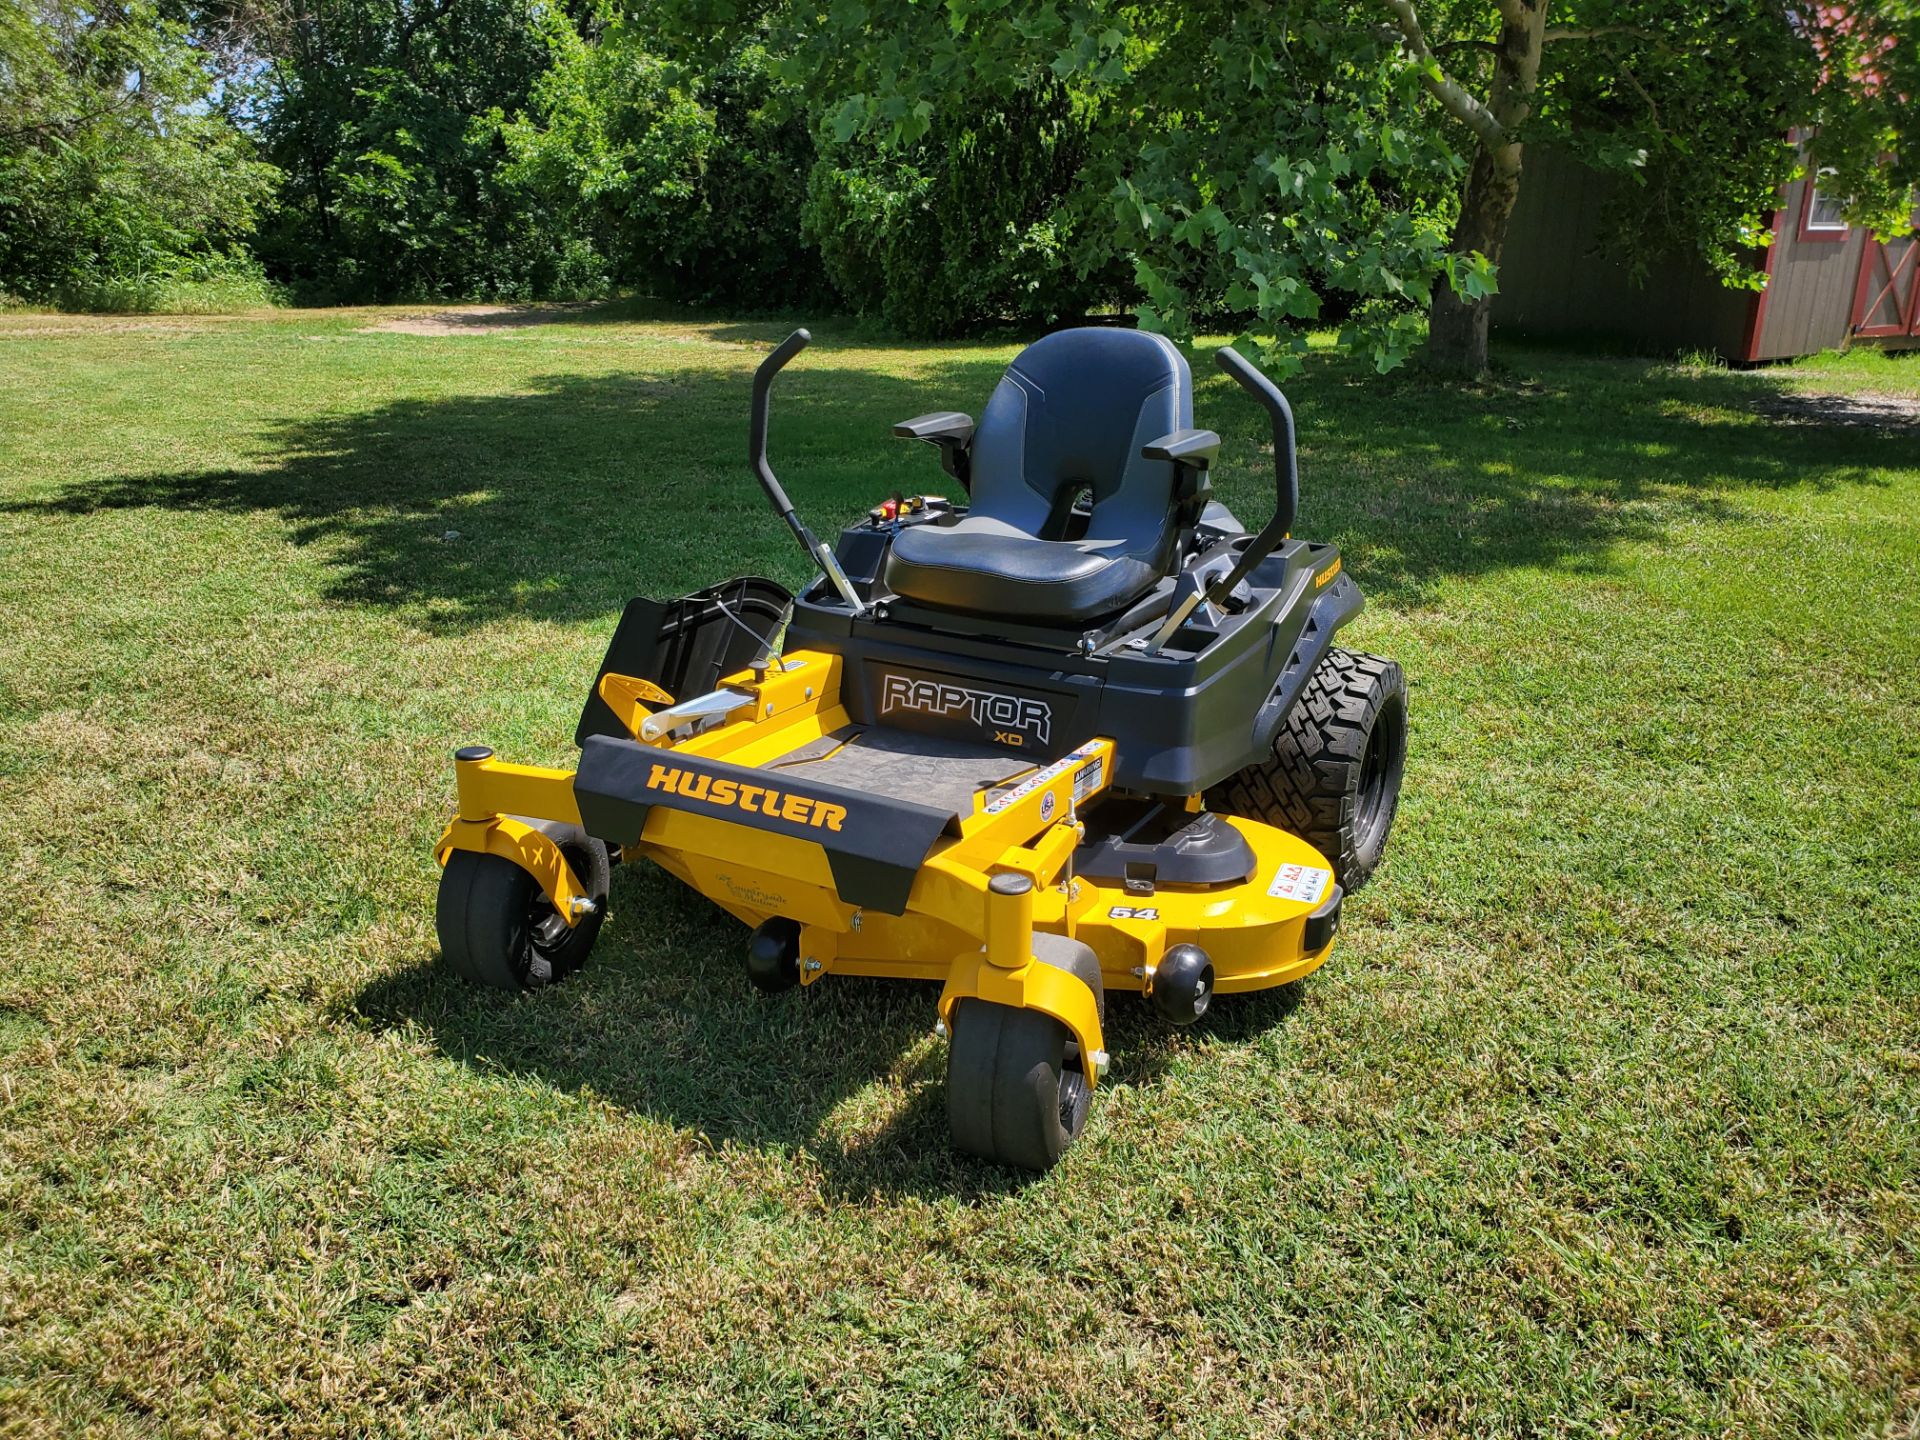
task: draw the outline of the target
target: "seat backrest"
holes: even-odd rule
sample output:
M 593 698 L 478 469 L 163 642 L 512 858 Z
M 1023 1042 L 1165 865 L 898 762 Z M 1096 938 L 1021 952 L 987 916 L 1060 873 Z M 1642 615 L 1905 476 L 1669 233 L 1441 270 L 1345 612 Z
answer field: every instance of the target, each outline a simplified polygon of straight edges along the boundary
M 971 509 L 1042 538 L 1058 538 L 1073 498 L 1085 487 L 1092 491 L 1092 515 L 1085 539 L 1121 541 L 1117 551 L 1159 563 L 1164 561 L 1175 526 L 1175 465 L 1141 458 L 1143 445 L 1192 424 L 1192 385 L 1189 367 L 1173 344 L 1160 335 L 1115 328 L 1079 328 L 1055 332 L 1029 346 L 1014 359 L 990 399 L 975 434 L 971 454 Z

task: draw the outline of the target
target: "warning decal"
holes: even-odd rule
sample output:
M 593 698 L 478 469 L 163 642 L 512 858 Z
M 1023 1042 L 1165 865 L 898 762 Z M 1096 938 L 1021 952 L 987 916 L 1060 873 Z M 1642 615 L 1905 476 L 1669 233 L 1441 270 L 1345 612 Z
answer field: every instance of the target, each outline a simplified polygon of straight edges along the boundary
M 1316 904 L 1322 897 L 1332 877 L 1328 870 L 1299 864 L 1284 864 L 1278 870 L 1267 891 L 1269 897 Z
M 1064 772 L 1084 759 L 1093 746 L 1089 744 L 1036 772 L 1014 787 L 1001 791 L 983 807 L 983 813 L 995 816 L 1042 787 L 1049 784 Z
M 1073 797 L 1076 805 L 1101 788 L 1104 777 L 1104 757 L 1096 757 L 1078 770 L 1075 774 L 1073 788 Z

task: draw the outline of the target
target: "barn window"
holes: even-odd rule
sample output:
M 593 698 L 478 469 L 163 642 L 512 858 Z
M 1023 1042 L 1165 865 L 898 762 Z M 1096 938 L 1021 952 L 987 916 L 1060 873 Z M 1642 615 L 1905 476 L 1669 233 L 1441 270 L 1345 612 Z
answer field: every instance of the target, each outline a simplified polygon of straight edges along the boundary
M 1805 183 L 1798 238 L 1802 240 L 1835 241 L 1844 239 L 1848 230 L 1843 198 L 1821 188 L 1820 179 L 1834 174 L 1833 169 L 1822 169 L 1817 177 L 1810 179 Z

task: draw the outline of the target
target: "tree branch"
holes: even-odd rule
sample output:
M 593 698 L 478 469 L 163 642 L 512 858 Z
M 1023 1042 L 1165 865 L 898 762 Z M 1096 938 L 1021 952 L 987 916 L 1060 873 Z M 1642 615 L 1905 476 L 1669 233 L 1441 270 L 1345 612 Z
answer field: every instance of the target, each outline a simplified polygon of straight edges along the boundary
M 1647 106 L 1650 113 L 1652 128 L 1661 138 L 1670 142 L 1670 138 L 1663 127 L 1660 109 L 1652 96 L 1641 82 L 1630 66 L 1622 62 L 1620 66 L 1620 70 Z
M 1504 128 L 1488 108 L 1447 75 L 1429 45 L 1411 0 L 1383 0 L 1397 21 L 1399 45 L 1420 65 L 1422 82 L 1449 113 L 1466 125 L 1489 150 L 1497 150 L 1507 142 Z
M 1614 34 L 1624 34 L 1644 39 L 1659 39 L 1658 34 L 1641 27 L 1621 24 L 1589 27 L 1549 27 L 1543 32 L 1542 43 L 1553 43 L 1559 41 L 1582 41 Z

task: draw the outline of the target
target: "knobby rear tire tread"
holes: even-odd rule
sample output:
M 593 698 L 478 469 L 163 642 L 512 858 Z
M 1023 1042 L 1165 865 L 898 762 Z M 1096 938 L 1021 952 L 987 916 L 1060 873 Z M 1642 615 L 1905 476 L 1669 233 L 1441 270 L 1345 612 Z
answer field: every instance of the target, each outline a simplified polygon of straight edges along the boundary
M 1405 680 L 1399 666 L 1389 659 L 1337 649 L 1330 650 L 1311 674 L 1275 738 L 1271 758 L 1247 767 L 1207 793 L 1208 808 L 1265 822 L 1308 841 L 1332 863 L 1335 879 L 1349 894 L 1360 887 L 1378 865 L 1395 811 L 1405 747 Z M 1373 836 L 1359 835 L 1355 822 L 1360 774 L 1369 735 L 1389 709 L 1397 709 L 1394 753 L 1388 757 L 1386 808 Z

